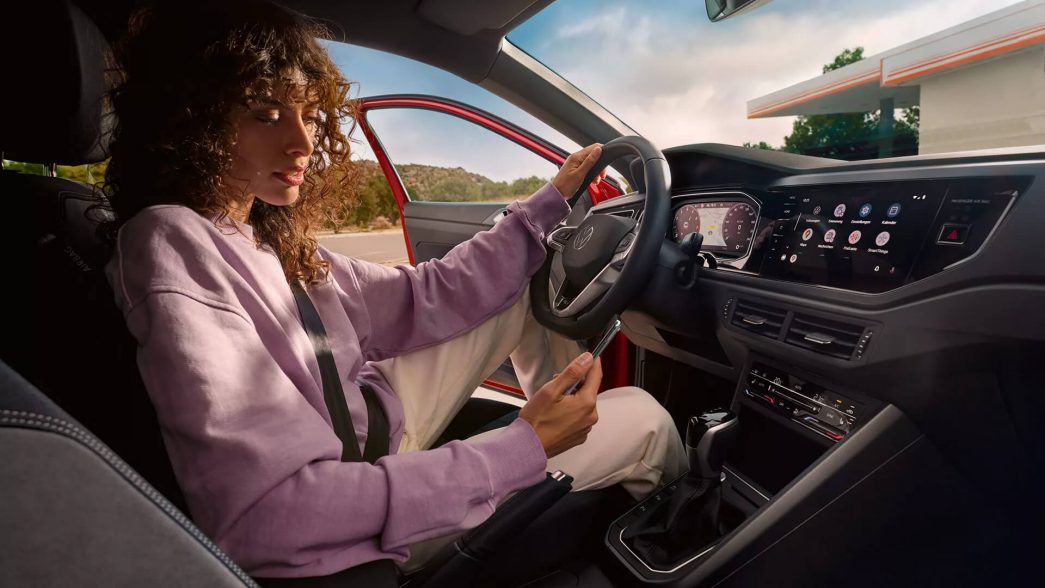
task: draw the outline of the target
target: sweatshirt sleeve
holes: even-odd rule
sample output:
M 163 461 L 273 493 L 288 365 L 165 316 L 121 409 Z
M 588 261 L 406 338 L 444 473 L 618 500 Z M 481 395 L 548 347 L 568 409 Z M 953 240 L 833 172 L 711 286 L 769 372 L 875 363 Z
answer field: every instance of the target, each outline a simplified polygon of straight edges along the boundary
M 456 246 L 445 257 L 420 263 L 413 267 L 402 266 L 390 268 L 333 254 L 331 260 L 334 278 L 349 292 L 357 288 L 365 306 L 368 321 L 357 321 L 362 349 L 368 360 L 378 360 L 399 355 L 449 339 L 470 329 L 513 303 L 527 286 L 529 279 L 545 259 L 544 235 L 568 214 L 569 206 L 550 182 L 526 200 L 508 205 L 509 214 L 493 227 Z
M 531 426 L 520 418 L 502 431 L 476 442 L 453 442 L 434 450 L 387 456 L 373 464 L 340 462 L 341 443 L 320 412 L 310 405 L 297 388 L 316 384 L 298 380 L 312 376 L 286 369 L 266 345 L 247 315 L 238 307 L 175 288 L 153 290 L 127 310 L 127 324 L 139 343 L 139 367 L 157 413 L 174 469 L 197 524 L 239 563 L 255 575 L 292 566 L 320 566 L 323 558 L 365 543 L 373 544 L 373 550 L 405 557 L 407 544 L 471 527 L 487 517 L 506 494 L 541 481 L 546 463 L 542 447 Z

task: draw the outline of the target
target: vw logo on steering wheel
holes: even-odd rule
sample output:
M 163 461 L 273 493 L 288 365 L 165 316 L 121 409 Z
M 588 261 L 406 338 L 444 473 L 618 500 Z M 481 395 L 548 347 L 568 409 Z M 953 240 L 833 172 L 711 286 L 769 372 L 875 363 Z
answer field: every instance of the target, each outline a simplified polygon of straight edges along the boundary
M 574 243 L 574 248 L 578 250 L 582 249 L 591 239 L 593 235 L 594 231 L 594 226 L 589 226 L 580 234 L 575 238 Z

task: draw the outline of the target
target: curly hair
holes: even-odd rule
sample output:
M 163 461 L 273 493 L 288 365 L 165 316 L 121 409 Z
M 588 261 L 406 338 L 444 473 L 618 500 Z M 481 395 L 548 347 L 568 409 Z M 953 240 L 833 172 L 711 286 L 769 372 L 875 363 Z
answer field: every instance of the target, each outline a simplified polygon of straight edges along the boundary
M 202 214 L 215 214 L 215 225 L 229 216 L 229 187 L 223 179 L 232 165 L 235 136 L 231 115 L 248 104 L 251 97 L 263 95 L 294 73 L 304 78 L 304 87 L 296 88 L 318 104 L 319 120 L 313 151 L 298 200 L 291 206 L 273 206 L 255 198 L 248 218 L 258 245 L 268 245 L 279 256 L 287 281 L 317 282 L 325 277 L 330 265 L 317 256 L 317 242 L 312 233 L 327 199 L 345 196 L 351 127 L 346 132 L 342 124 L 355 125 L 356 106 L 349 96 L 351 86 L 316 39 L 328 35 L 325 28 L 297 13 L 263 0 L 162 2 L 138 11 L 132 16 L 127 36 L 114 47 L 116 77 L 109 99 L 116 115 L 111 154 L 104 187 L 116 220 L 102 228 L 109 239 L 114 239 L 119 227 L 143 208 L 158 204 L 182 204 Z

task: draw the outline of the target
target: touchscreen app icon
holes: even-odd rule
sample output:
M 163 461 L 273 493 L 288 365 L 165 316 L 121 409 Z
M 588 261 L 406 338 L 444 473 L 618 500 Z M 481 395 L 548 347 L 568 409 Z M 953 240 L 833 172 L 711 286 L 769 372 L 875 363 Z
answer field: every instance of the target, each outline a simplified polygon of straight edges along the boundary
M 833 243 L 837 234 L 835 229 L 830 229 L 825 233 L 824 238 L 825 243 Z
M 802 235 L 802 240 L 807 241 L 812 238 L 813 234 L 813 230 L 810 228 L 806 228 Z
M 850 233 L 848 240 L 849 244 L 856 244 L 861 238 L 862 234 L 860 230 L 855 230 Z
M 833 213 L 835 217 L 841 217 L 845 214 L 846 208 L 845 204 L 838 204 L 835 208 Z
M 866 203 L 861 206 L 859 210 L 859 214 L 861 218 L 865 218 L 871 214 L 872 209 L 872 205 L 870 203 Z
M 894 218 L 900 214 L 902 208 L 900 203 L 893 203 L 888 207 L 887 212 L 887 216 L 890 218 Z
M 822 209 L 821 205 L 816 205 L 813 209 L 812 213 L 815 215 L 819 215 Z
M 886 231 L 883 231 L 876 236 L 875 242 L 877 246 L 881 247 L 885 245 L 889 242 L 890 238 L 890 233 Z

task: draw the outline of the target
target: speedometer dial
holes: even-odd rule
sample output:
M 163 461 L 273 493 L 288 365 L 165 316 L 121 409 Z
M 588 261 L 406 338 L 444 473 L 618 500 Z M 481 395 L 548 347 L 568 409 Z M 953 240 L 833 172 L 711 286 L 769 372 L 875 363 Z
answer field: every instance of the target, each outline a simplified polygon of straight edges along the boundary
M 691 204 L 680 207 L 675 215 L 675 224 L 674 229 L 676 242 L 680 242 L 688 233 L 700 232 L 701 228 L 701 223 L 700 212 L 698 206 Z
M 757 213 L 753 207 L 745 203 L 737 203 L 732 206 L 723 219 L 722 236 L 726 246 L 726 250 L 735 253 L 741 253 L 747 250 L 752 238 L 758 218 Z

